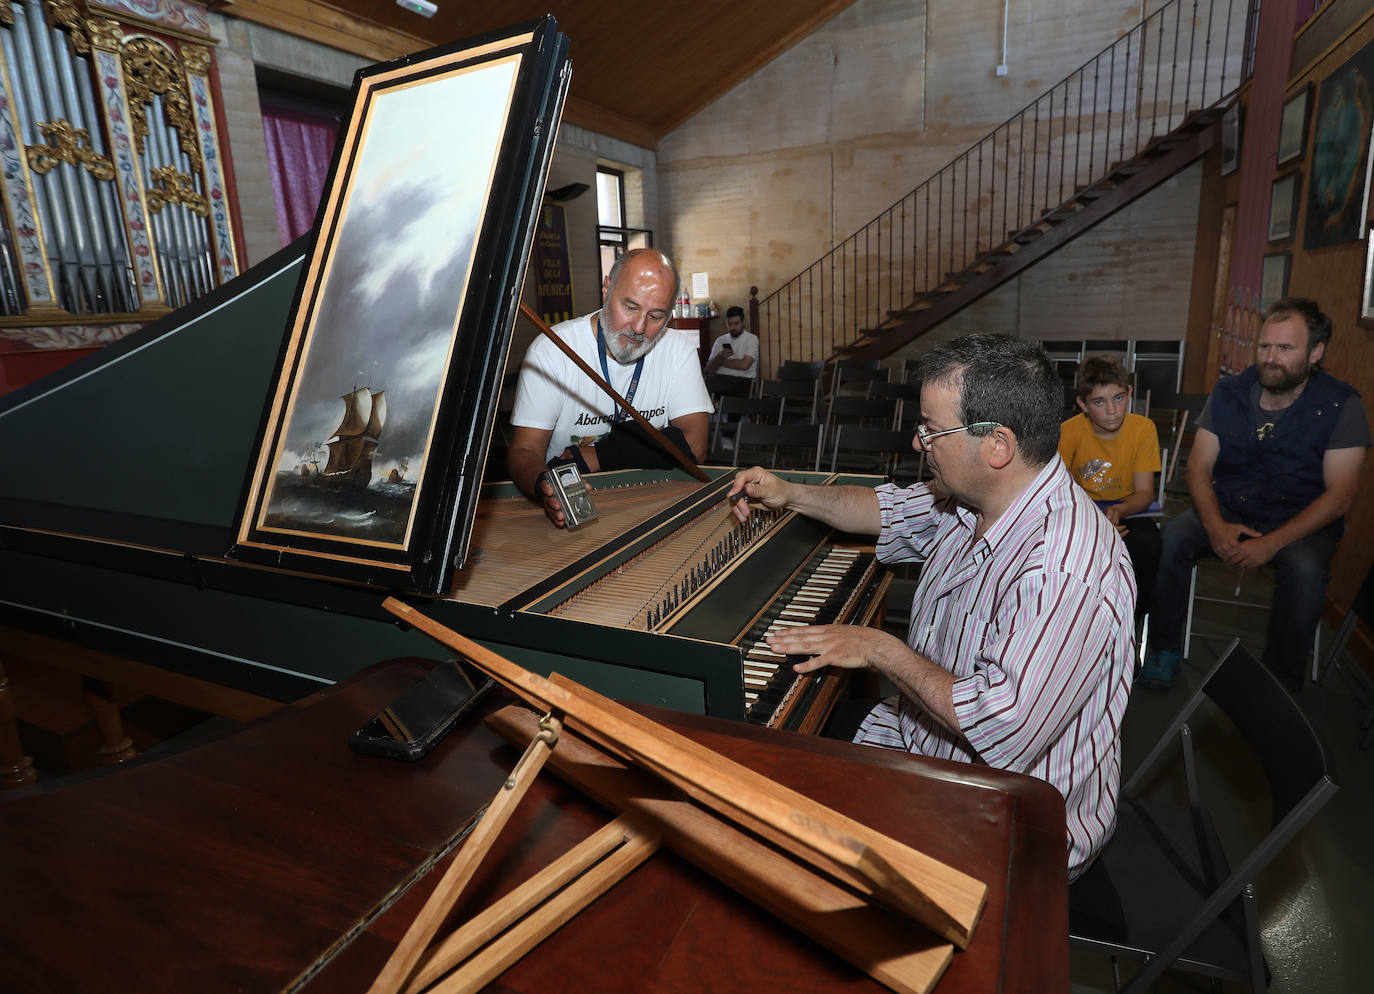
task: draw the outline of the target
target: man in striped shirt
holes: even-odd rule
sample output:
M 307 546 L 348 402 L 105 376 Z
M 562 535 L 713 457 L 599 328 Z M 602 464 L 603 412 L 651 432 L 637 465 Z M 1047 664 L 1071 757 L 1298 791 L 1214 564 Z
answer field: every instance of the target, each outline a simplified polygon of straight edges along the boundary
M 843 531 L 878 535 L 878 555 L 883 562 L 923 562 L 906 644 L 881 630 L 851 626 L 806 626 L 769 640 L 774 652 L 814 657 L 794 667 L 801 673 L 827 666 L 876 669 L 897 687 L 901 695 L 878 703 L 864 718 L 853 740 L 933 757 L 981 763 L 1042 778 L 1066 798 L 1069 879 L 1081 874 L 1114 830 L 1120 759 L 1120 726 L 1131 686 L 1135 589 L 1130 562 L 1116 530 L 1072 479 L 1057 455 L 1063 388 L 1049 359 L 1037 344 L 1008 336 L 982 335 L 959 339 L 935 350 L 922 361 L 921 420 L 912 446 L 926 451 L 934 482 L 906 488 L 816 487 L 788 483 L 756 466 L 739 474 L 732 489 L 736 516 L 745 520 L 751 503 L 797 511 Z

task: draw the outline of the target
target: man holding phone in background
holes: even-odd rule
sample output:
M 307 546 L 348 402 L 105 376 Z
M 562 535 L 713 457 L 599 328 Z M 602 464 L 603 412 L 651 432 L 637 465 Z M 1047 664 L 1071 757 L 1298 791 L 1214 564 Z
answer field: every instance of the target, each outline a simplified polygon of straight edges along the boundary
M 707 374 L 717 373 L 744 378 L 753 378 L 757 376 L 759 345 L 758 337 L 744 328 L 744 312 L 741 306 L 731 306 L 726 313 L 727 333 L 718 337 L 713 344 L 705 370 Z

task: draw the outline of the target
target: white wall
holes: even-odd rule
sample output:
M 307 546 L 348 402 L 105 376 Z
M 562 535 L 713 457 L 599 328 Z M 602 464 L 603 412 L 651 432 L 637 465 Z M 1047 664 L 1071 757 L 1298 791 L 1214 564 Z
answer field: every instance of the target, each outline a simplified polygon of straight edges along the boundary
M 1003 0 L 860 0 L 851 7 L 669 134 L 659 143 L 658 160 L 665 242 L 686 271 L 708 270 L 718 304 L 746 303 L 751 284 L 766 296 L 1140 21 L 1142 4 L 1123 0 L 1008 0 L 1007 75 L 995 73 L 1002 54 Z M 1163 323 L 1184 327 L 1197 197 L 1190 206 L 1186 196 L 1119 214 L 1113 245 L 1134 245 L 1128 278 L 1155 287 L 1160 281 L 1139 268 L 1145 253 L 1186 263 L 1169 278 L 1184 281 L 1166 296 L 1183 308 Z M 1094 256 L 1068 252 L 1015 281 L 1021 320 L 1051 301 L 1059 312 L 1075 307 L 1072 297 L 1032 287 L 1040 279 L 1066 288 L 1092 281 L 1091 273 L 1077 276 L 1065 266 L 1092 265 Z M 1006 287 L 981 306 L 1008 309 Z

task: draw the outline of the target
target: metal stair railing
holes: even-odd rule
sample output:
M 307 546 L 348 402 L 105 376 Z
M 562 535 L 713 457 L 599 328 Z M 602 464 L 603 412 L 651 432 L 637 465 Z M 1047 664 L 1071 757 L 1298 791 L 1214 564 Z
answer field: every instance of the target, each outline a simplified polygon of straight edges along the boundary
M 972 267 L 992 265 L 1016 250 L 1014 235 L 1043 223 L 1074 197 L 1092 195 L 1090 188 L 1200 112 L 1217 107 L 1234 94 L 1252 70 L 1254 27 L 1260 0 L 1170 0 L 1100 52 L 759 303 L 760 363 L 767 370 L 783 359 L 832 359 L 838 347 L 894 326 L 909 311 L 953 290 Z

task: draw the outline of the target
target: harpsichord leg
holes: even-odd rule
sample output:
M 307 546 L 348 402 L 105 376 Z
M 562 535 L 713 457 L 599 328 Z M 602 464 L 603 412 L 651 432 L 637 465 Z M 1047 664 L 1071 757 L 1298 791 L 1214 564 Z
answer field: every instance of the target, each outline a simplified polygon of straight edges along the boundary
M 2 660 L 0 660 L 0 789 L 14 788 L 34 782 L 37 776 L 31 758 L 24 753 L 19 739 L 15 706 Z
M 113 699 L 113 694 L 107 684 L 103 681 L 88 677 L 82 680 L 83 694 L 100 732 L 102 743 L 99 748 L 100 761 L 102 765 L 112 765 L 130 760 L 136 755 L 132 740 L 125 734 L 118 706 Z

